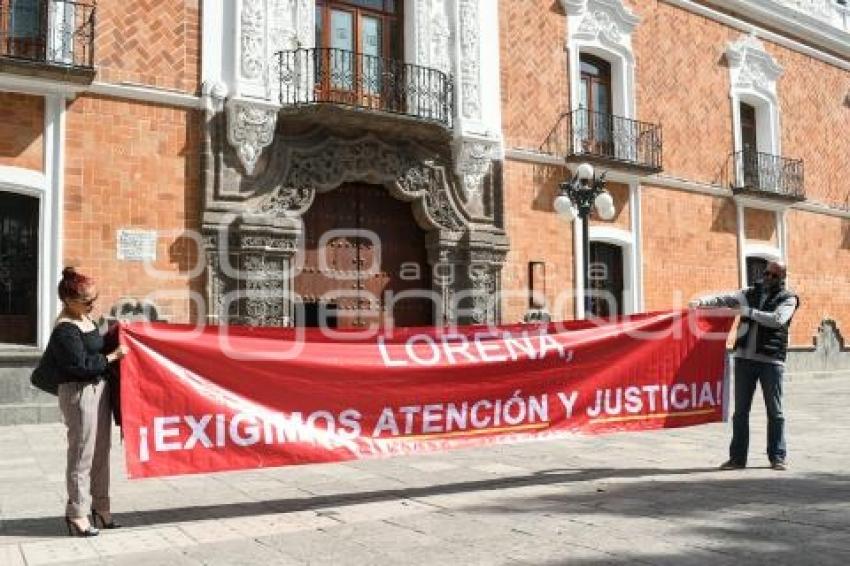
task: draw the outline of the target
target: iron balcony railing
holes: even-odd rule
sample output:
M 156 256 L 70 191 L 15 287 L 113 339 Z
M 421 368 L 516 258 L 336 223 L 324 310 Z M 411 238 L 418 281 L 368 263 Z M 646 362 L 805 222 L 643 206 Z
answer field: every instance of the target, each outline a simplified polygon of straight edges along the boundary
M 628 167 L 653 172 L 662 171 L 662 134 L 660 125 L 579 108 L 573 111 L 562 114 L 558 122 L 545 141 L 542 150 L 549 154 L 561 156 L 569 160 L 580 159 L 592 159 L 613 164 L 621 164 Z
M 744 150 L 731 153 L 734 175 L 732 186 L 733 192 L 748 192 L 797 200 L 805 200 L 804 181 L 804 166 L 803 161 L 750 150 Z
M 453 83 L 451 77 L 439 70 L 374 56 L 333 48 L 308 48 L 278 53 L 281 104 L 285 106 L 322 103 L 331 103 L 406 115 L 451 126 L 453 113 Z
M 13 59 L 72 67 L 93 68 L 93 51 L 96 7 L 93 2 L 64 0 L 0 0 L 0 58 Z

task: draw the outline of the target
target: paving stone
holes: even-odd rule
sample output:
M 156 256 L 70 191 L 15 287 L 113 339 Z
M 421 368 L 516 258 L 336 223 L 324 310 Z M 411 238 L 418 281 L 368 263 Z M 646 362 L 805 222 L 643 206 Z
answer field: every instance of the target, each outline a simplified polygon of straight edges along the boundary
M 25 566 L 24 560 L 19 547 L 17 544 L 2 544 L 0 547 L 0 563 L 4 566 Z
M 92 561 L 98 559 L 98 554 L 90 540 L 66 537 L 63 539 L 25 543 L 21 545 L 21 549 L 28 566 L 38 566 L 46 564 L 55 564 L 64 562 L 83 561 L 81 560 Z

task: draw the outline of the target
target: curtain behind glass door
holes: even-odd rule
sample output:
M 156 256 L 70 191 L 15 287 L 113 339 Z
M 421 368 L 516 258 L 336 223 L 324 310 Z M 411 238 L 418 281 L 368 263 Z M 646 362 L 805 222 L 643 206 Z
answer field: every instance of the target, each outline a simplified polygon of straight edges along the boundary
M 339 90 L 352 90 L 355 73 L 354 48 L 354 20 L 353 13 L 346 11 L 333 9 L 331 13 L 330 45 L 331 49 L 330 56 L 330 66 L 331 88 Z

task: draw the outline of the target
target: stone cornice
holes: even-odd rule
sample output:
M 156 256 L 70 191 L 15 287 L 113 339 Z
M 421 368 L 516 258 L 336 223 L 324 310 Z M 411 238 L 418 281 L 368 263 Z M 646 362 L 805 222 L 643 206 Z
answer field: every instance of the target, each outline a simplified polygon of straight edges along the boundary
M 850 11 L 847 15 L 842 28 L 793 6 L 792 2 L 781 0 L 703 0 L 704 4 L 717 7 L 734 14 L 739 15 L 801 39 L 846 58 L 850 60 Z

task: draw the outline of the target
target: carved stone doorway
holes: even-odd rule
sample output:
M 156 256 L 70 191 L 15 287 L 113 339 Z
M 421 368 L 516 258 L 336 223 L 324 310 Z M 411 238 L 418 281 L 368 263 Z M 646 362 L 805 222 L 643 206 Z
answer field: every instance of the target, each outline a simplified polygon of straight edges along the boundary
M 303 309 L 296 309 L 295 325 L 314 326 L 323 323 L 335 328 L 360 328 L 392 324 L 397 327 L 433 325 L 435 305 L 428 297 L 431 286 L 431 273 L 426 251 L 426 233 L 416 224 L 410 204 L 393 198 L 383 186 L 346 182 L 338 188 L 318 195 L 309 210 L 303 215 L 305 256 L 303 267 L 294 279 L 294 291 L 301 297 Z

